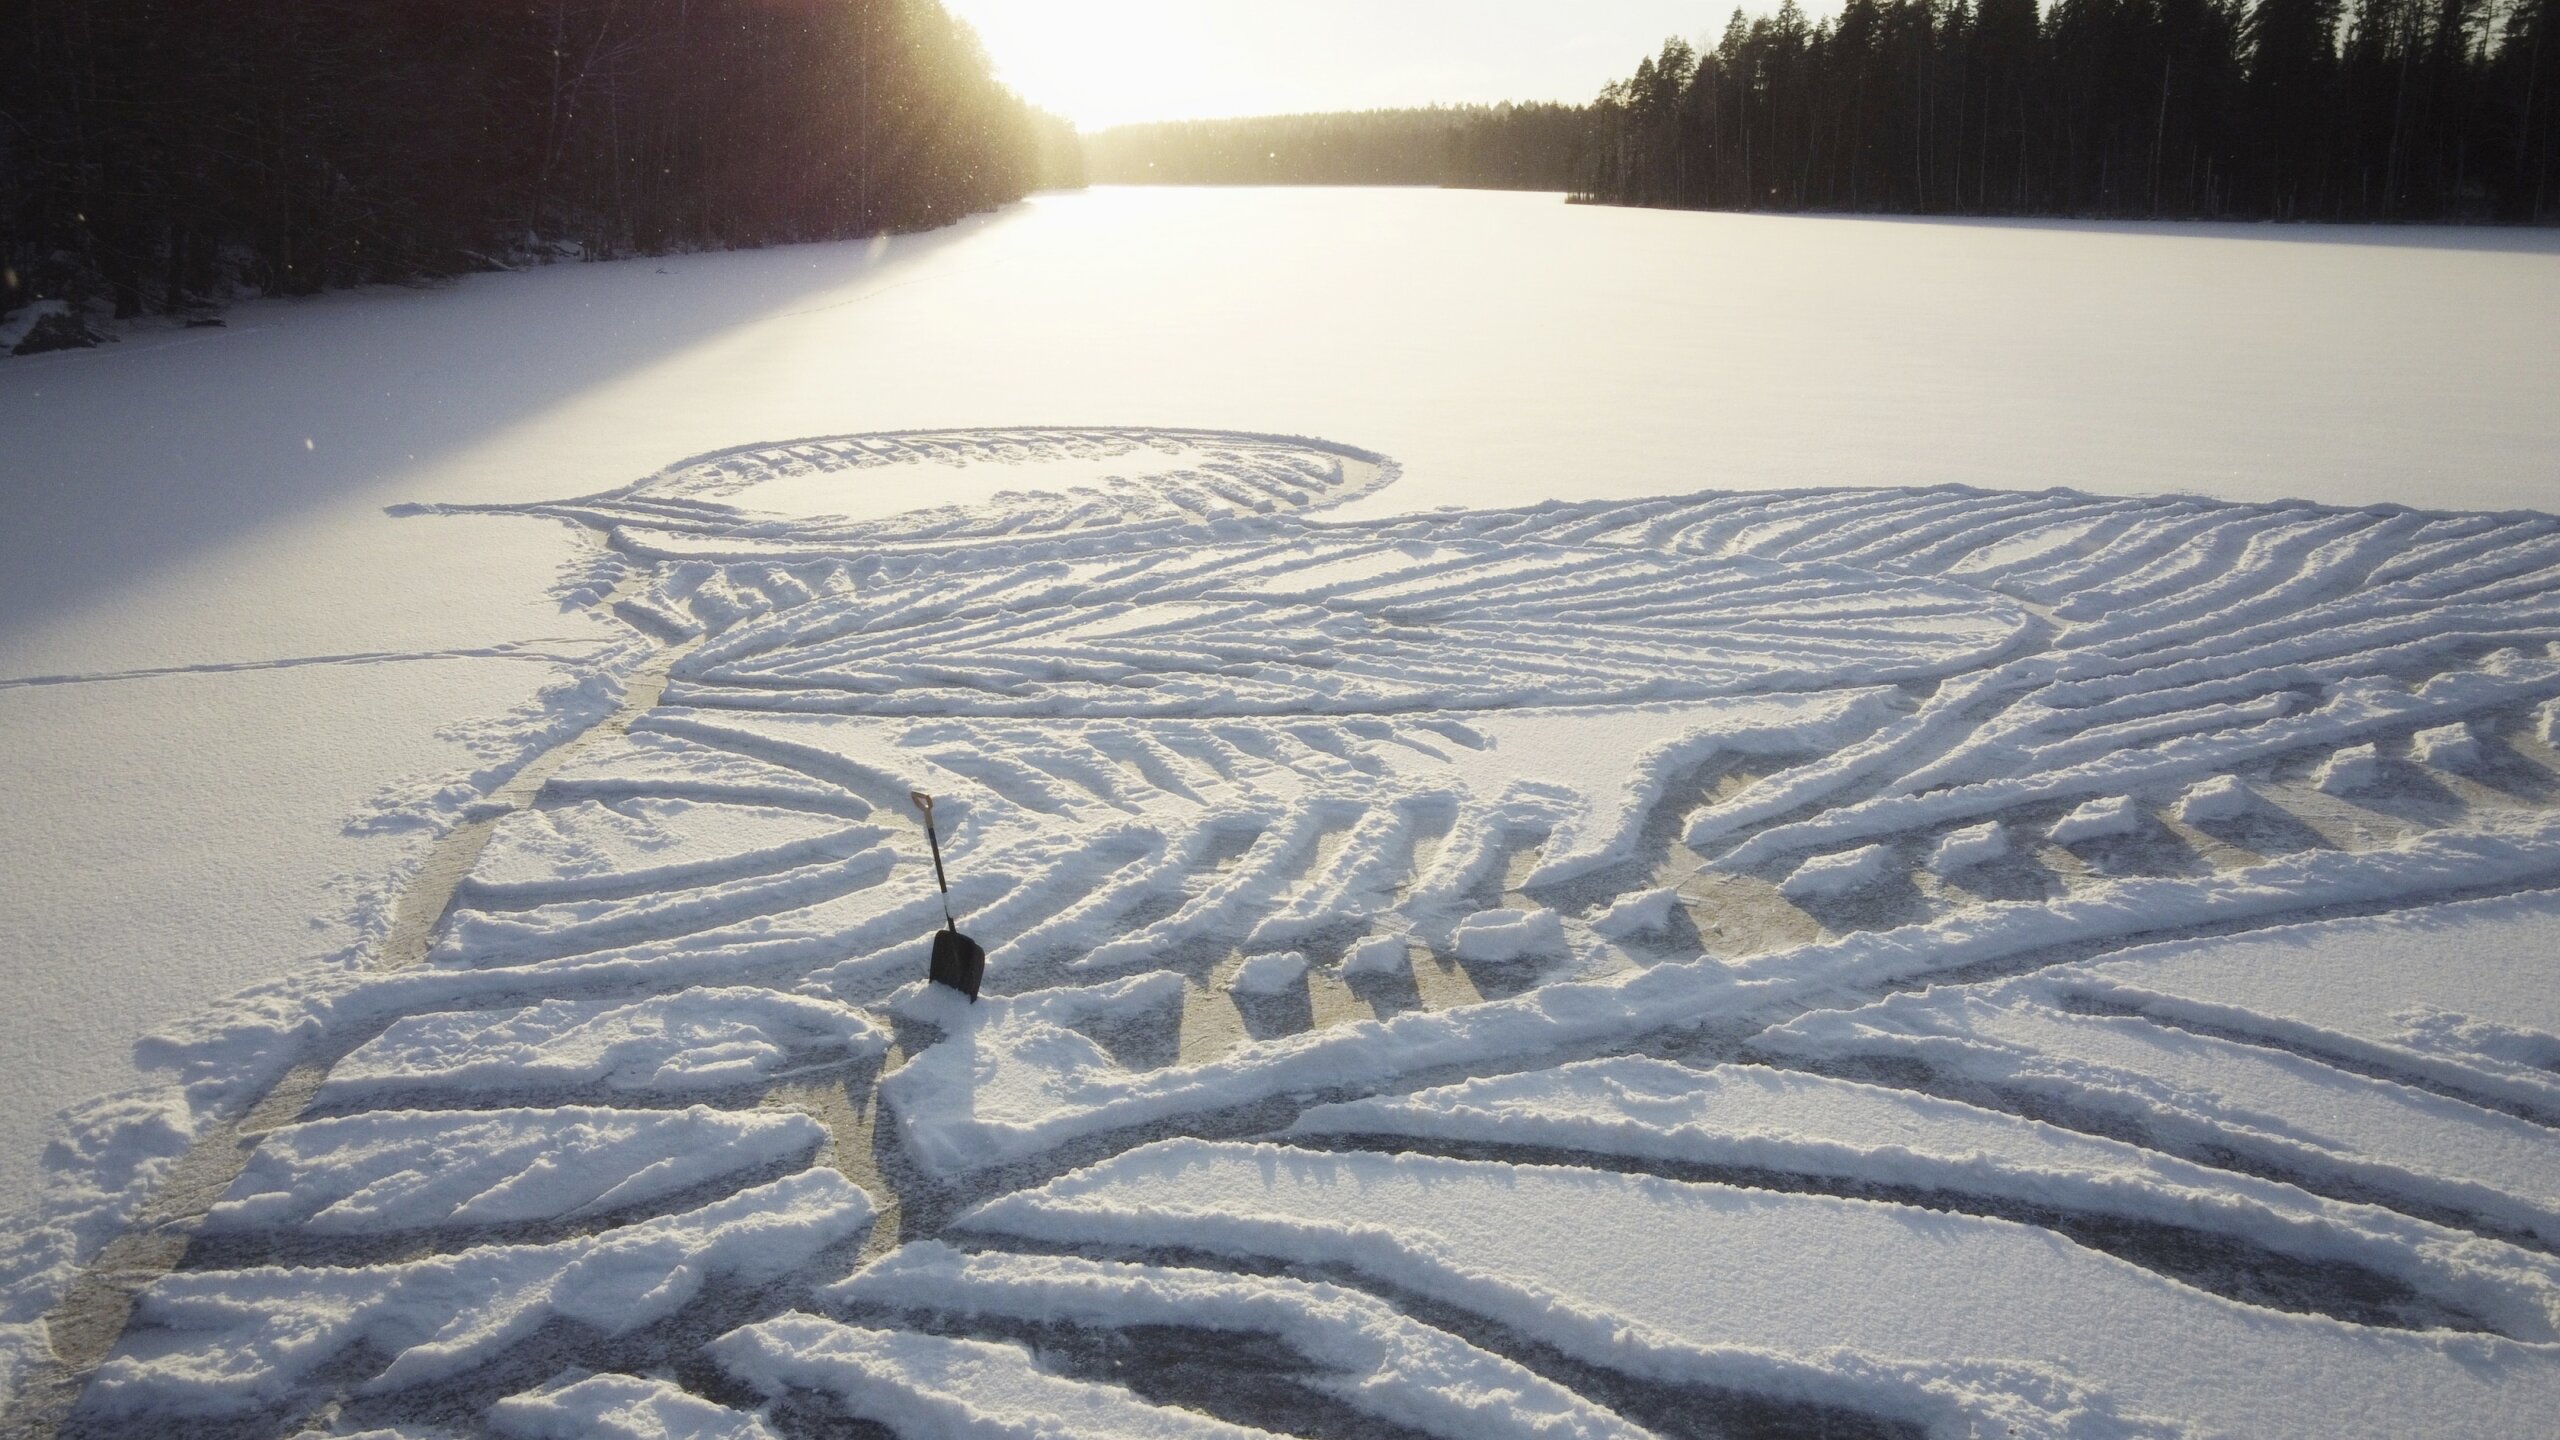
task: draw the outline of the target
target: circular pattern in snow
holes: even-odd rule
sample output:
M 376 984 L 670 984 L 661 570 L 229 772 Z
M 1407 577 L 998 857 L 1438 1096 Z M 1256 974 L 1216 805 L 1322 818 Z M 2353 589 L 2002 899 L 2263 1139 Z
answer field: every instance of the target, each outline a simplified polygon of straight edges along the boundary
M 657 503 L 680 525 L 723 516 L 787 518 L 794 532 L 841 532 L 849 528 L 890 530 L 898 537 L 1010 534 L 1092 525 L 1285 513 L 1343 503 L 1392 481 L 1395 467 L 1382 456 L 1325 441 L 1218 431 L 1113 428 L 1079 429 L 1026 428 L 874 433 L 745 446 L 683 461 L 618 494 Z

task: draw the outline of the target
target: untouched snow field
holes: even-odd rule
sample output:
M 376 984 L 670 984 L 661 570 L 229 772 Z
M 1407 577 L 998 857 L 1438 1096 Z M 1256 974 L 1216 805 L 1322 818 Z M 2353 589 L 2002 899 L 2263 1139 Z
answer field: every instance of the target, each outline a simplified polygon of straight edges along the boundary
M 2560 524 L 2541 515 L 2560 455 L 2560 243 L 2517 234 L 1915 224 L 1571 210 L 1543 197 L 1375 192 L 1096 192 L 889 243 L 587 267 L 233 312 L 232 326 L 1 366 L 0 735 L 1 963 L 16 993 L 0 1048 L 21 1102 L 0 1125 L 0 1385 L 9 1433 L 808 1434 L 856 1418 L 914 1434 L 2527 1434 L 2560 1398 L 2560 951 Z M 914 984 L 938 906 L 906 789 L 939 794 L 956 908 L 993 957 L 981 1004 Z

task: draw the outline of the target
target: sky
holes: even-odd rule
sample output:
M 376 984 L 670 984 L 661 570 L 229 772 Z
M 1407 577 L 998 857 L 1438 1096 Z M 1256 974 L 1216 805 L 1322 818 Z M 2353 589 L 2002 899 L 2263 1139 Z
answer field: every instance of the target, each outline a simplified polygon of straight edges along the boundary
M 1673 34 L 1696 38 L 1718 32 L 1736 0 L 945 0 L 947 7 L 976 26 L 1004 81 L 1027 99 L 1091 131 L 1137 121 L 1516 100 L 1586 101 Z

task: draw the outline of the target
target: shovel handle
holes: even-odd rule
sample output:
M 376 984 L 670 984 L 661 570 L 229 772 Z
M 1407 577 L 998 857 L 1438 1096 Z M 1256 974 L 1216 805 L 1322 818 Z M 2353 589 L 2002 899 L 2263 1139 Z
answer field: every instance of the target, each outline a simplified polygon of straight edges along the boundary
M 933 797 L 919 790 L 910 790 L 910 800 L 923 815 L 926 823 L 938 885 L 945 899 L 946 927 L 956 929 L 956 922 L 950 914 L 948 899 L 949 888 L 933 819 Z

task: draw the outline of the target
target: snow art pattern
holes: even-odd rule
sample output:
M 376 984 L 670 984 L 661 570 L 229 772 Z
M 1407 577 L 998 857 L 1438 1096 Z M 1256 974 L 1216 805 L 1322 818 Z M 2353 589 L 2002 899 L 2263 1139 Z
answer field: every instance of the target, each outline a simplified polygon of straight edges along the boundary
M 2560 1406 L 2560 975 L 2544 948 L 2560 866 L 2560 522 L 2545 518 L 1933 489 L 1786 491 L 1340 520 L 1323 515 L 1393 481 L 1384 458 L 1317 441 L 1184 431 L 1032 430 L 862 436 L 750 448 L 684 464 L 621 491 L 511 511 L 579 526 L 599 557 L 572 595 L 648 635 L 616 715 L 543 759 L 449 840 L 451 896 L 394 964 L 315 998 L 235 1008 L 170 1054 L 183 1067 L 263 1035 L 277 1071 L 251 1118 L 198 1147 L 196 1199 L 154 1211 L 175 1247 L 105 1310 L 102 1259 L 59 1312 L 106 1335 L 29 1416 L 63 1433 L 812 1436 L 866 1421 L 903 1435 L 2245 1435 L 2526 1434 Z M 907 790 L 936 793 L 957 912 L 992 956 L 980 1004 L 917 984 L 941 910 Z M 963 504 L 848 517 L 888 492 Z

